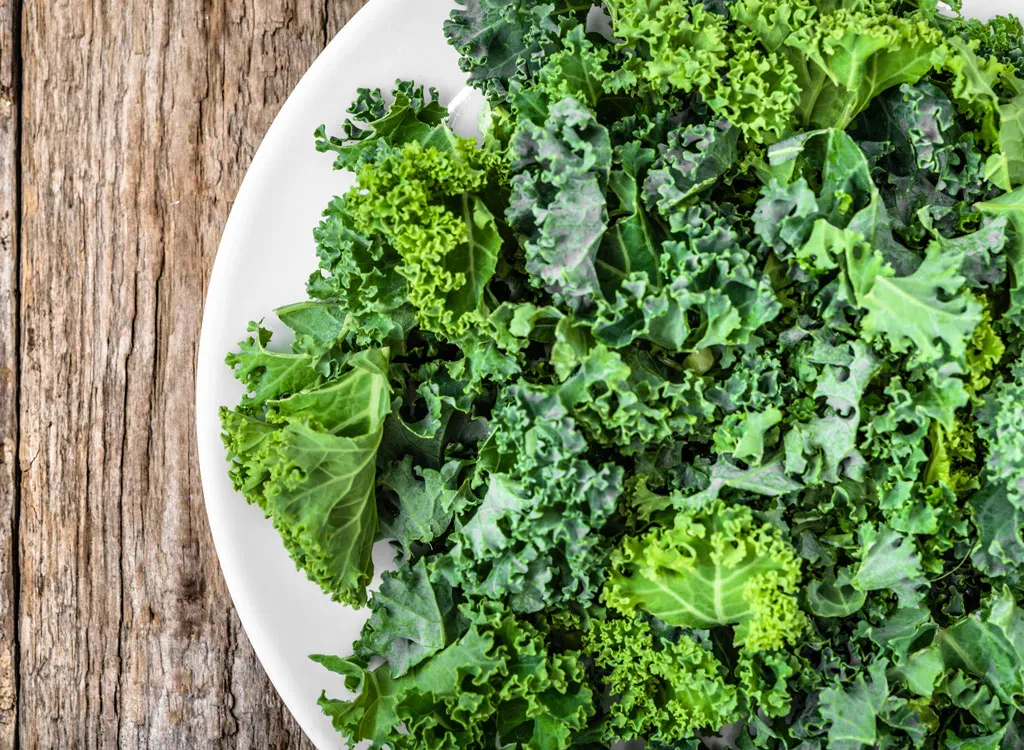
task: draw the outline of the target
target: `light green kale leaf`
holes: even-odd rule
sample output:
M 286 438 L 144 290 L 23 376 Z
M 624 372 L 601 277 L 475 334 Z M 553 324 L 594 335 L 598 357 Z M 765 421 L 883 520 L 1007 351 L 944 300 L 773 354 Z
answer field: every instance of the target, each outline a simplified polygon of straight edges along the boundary
M 604 738 L 611 743 L 639 739 L 669 744 L 683 741 L 701 732 L 715 732 L 738 717 L 739 700 L 736 686 L 727 683 L 725 667 L 706 646 L 683 634 L 673 641 L 653 632 L 645 622 L 633 614 L 621 619 L 593 620 L 583 642 L 583 653 L 593 659 L 611 696 L 611 704 Z
M 375 492 L 375 457 L 382 438 L 384 421 L 390 410 L 390 389 L 386 376 L 386 353 L 368 352 L 364 357 L 351 360 L 352 367 L 340 377 L 321 386 L 268 401 L 265 417 L 253 416 L 240 409 L 221 411 L 223 437 L 232 466 L 233 484 L 271 517 L 296 565 L 335 599 L 356 606 L 365 603 L 365 589 L 372 575 L 371 549 L 378 530 Z
M 789 134 L 799 98 L 796 74 L 787 58 L 778 51 L 772 34 L 766 34 L 763 47 L 756 34 L 745 33 L 730 26 L 724 13 L 716 13 L 703 3 L 678 0 L 652 0 L 641 2 L 621 0 L 607 4 L 615 34 L 622 46 L 636 56 L 631 62 L 635 73 L 657 87 L 699 93 L 718 116 L 727 119 L 737 130 L 753 141 L 770 143 Z M 755 3 L 746 3 L 736 15 L 743 21 L 761 31 L 777 20 L 764 18 Z
M 364 236 L 381 236 L 401 259 L 393 271 L 406 280 L 408 301 L 416 311 L 417 322 L 426 329 L 455 339 L 480 326 L 489 311 L 484 294 L 498 263 L 502 240 L 495 218 L 483 197 L 502 168 L 502 156 L 478 149 L 474 141 L 459 138 L 451 150 L 441 151 L 412 142 L 360 168 L 358 184 L 343 197 L 354 228 Z
M 572 98 L 593 108 L 605 96 L 606 91 L 618 89 L 609 65 L 610 49 L 609 45 L 598 45 L 588 37 L 582 24 L 572 28 L 562 40 L 563 47 L 547 56 L 544 65 L 539 71 L 537 83 L 533 91 L 542 92 L 550 102 L 557 102 L 567 98 Z
M 704 3 L 679 0 L 617 0 L 607 5 L 615 35 L 637 60 L 633 67 L 652 84 L 688 92 L 697 91 L 717 114 L 727 119 L 752 142 L 770 144 L 791 134 L 794 128 L 845 128 L 878 94 L 904 83 L 915 83 L 932 69 L 945 51 L 942 33 L 925 20 L 895 14 L 861 3 L 764 2 L 760 0 L 743 0 L 733 3 L 728 12 L 716 13 Z
M 985 178 L 1004 191 L 1009 191 L 1024 184 L 1024 80 L 1018 77 L 1014 67 L 992 56 L 979 55 L 979 39 L 971 40 L 953 37 L 949 42 L 949 53 L 942 61 L 942 67 L 953 75 L 952 92 L 954 101 L 962 112 L 980 124 L 981 136 L 992 152 L 985 164 Z
M 986 163 L 986 177 L 999 188 L 1008 191 L 1024 184 L 1024 81 L 1019 81 L 1020 91 L 1016 97 L 998 108 L 1000 125 L 999 130 L 999 150 L 991 156 Z
M 672 527 L 654 529 L 639 537 L 628 537 L 611 557 L 611 571 L 603 596 L 609 607 L 628 615 L 638 608 L 673 626 L 702 629 L 725 625 L 735 625 L 735 643 L 751 653 L 797 642 L 807 622 L 798 606 L 796 596 L 801 567 L 795 552 L 777 529 L 755 521 L 748 506 L 728 506 L 718 500 L 700 511 L 678 512 Z
M 832 13 L 822 14 L 812 22 L 797 28 L 784 42 L 797 75 L 797 83 L 801 91 L 799 118 L 805 126 L 824 128 L 831 127 L 844 128 L 877 96 L 890 88 L 906 83 L 915 83 L 935 66 L 934 57 L 943 45 L 942 34 L 924 21 L 890 14 L 841 9 Z
M 952 357 L 961 358 L 965 356 L 967 345 L 982 318 L 982 306 L 971 294 L 961 292 L 965 279 L 959 272 L 961 259 L 952 254 L 942 253 L 937 246 L 931 245 L 918 269 L 908 276 L 896 277 L 890 266 L 879 266 L 878 257 L 864 248 L 854 250 L 850 257 L 850 273 L 858 305 L 867 312 L 861 323 L 861 329 L 869 340 L 882 333 L 894 351 L 905 352 L 913 345 L 916 361 L 933 361 L 943 355 L 943 343 Z
M 822 718 L 829 722 L 828 747 L 837 750 L 859 750 L 866 746 L 875 746 L 878 738 L 878 716 L 889 699 L 889 688 L 886 676 L 887 663 L 883 659 L 873 663 L 867 670 L 868 679 L 860 672 L 849 687 L 832 687 L 822 691 L 820 709 Z
M 341 303 L 316 300 L 310 300 L 278 308 L 273 312 L 294 334 L 292 349 L 294 353 L 307 355 L 312 358 L 312 366 L 326 378 L 337 375 L 347 356 L 343 350 L 350 333 L 348 316 Z
M 642 55 L 645 63 L 641 68 L 642 75 L 654 84 L 671 86 L 689 92 L 710 85 L 716 76 L 717 70 L 725 65 L 729 50 L 729 34 L 723 17 L 707 9 L 702 3 L 683 0 L 610 0 L 606 5 L 616 37 Z

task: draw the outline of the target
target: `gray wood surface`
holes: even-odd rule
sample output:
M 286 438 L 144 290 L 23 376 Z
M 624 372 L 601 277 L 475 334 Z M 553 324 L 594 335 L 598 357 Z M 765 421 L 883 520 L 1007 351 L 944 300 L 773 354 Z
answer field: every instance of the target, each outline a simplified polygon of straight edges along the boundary
M 18 414 L 18 369 L 16 365 L 18 342 L 18 251 L 17 218 L 18 208 L 17 169 L 19 128 L 19 54 L 14 39 L 17 30 L 15 9 L 8 0 L 0 0 L 0 749 L 14 746 L 16 726 L 17 610 L 14 565 L 17 538 L 15 532 L 18 501 L 17 438 Z
M 310 747 L 259 666 L 232 609 L 209 535 L 198 474 L 193 403 L 197 344 L 207 280 L 228 210 L 249 161 L 277 111 L 305 69 L 364 0 L 0 0 L 0 748 L 103 748 Z

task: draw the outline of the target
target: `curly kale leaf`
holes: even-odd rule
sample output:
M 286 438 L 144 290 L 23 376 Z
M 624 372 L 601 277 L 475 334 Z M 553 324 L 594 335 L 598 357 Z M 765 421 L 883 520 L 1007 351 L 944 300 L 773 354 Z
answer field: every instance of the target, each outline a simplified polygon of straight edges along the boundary
M 550 102 L 557 102 L 567 98 L 572 98 L 593 108 L 609 93 L 622 87 L 615 79 L 609 46 L 595 42 L 587 36 L 583 24 L 570 29 L 562 41 L 562 47 L 545 58 L 544 66 L 539 71 L 536 86 L 528 91 L 541 93 Z M 526 94 L 521 89 L 517 92 L 520 98 L 514 104 L 519 105 Z
M 397 512 L 391 520 L 382 523 L 381 528 L 384 535 L 395 539 L 408 557 L 423 545 L 427 545 L 442 536 L 451 524 L 462 490 L 457 480 L 464 463 L 457 460 L 448 461 L 438 470 L 427 468 L 413 468 L 411 455 L 406 455 L 400 462 L 391 466 L 378 477 L 378 483 L 392 492 L 397 501 Z
M 507 168 L 501 152 L 477 149 L 473 140 L 459 138 L 441 121 L 445 111 L 433 101 L 424 105 L 421 90 L 400 82 L 393 105 L 386 109 L 378 92 L 365 92 L 353 107 L 362 117 L 373 118 L 365 129 L 346 123 L 347 139 L 320 140 L 324 149 L 339 150 L 340 168 L 358 169 L 358 184 L 329 205 L 315 234 L 320 266 L 306 284 L 311 298 L 340 305 L 339 314 L 346 317 L 345 333 L 358 345 L 387 342 L 400 352 L 411 329 L 418 325 L 427 330 L 456 337 L 483 323 L 490 310 L 486 298 L 486 289 L 496 269 L 502 245 L 501 229 L 488 204 L 503 201 L 499 178 Z
M 275 309 L 275 314 L 294 334 L 292 349 L 293 353 L 311 356 L 313 367 L 325 377 L 329 378 L 339 373 L 339 366 L 345 362 L 344 343 L 350 334 L 348 315 L 339 303 L 314 300 L 310 300 Z
M 691 352 L 715 346 L 746 344 L 757 330 L 777 317 L 781 309 L 769 279 L 758 266 L 757 259 L 745 245 L 752 244 L 739 224 L 708 206 L 694 206 L 674 214 L 672 219 L 674 236 L 662 244 L 655 277 L 645 271 L 626 273 L 626 268 L 614 269 L 612 257 L 606 258 L 601 268 L 607 279 L 616 276 L 621 280 L 613 302 L 599 305 L 594 334 L 599 341 L 620 348 L 638 338 L 644 338 L 670 350 Z
M 415 325 L 415 310 L 408 301 L 409 288 L 407 279 L 396 271 L 402 261 L 397 252 L 379 235 L 365 236 L 355 229 L 354 218 L 344 198 L 335 198 L 324 211 L 323 219 L 314 232 L 320 266 L 308 279 L 307 288 L 310 297 L 325 304 L 335 304 L 346 323 L 345 333 L 350 333 L 355 343 L 360 346 L 387 342 L 399 345 Z
M 620 284 L 635 274 L 645 274 L 648 280 L 657 280 L 662 231 L 646 212 L 643 201 L 643 188 L 645 171 L 655 159 L 655 151 L 634 141 L 613 149 L 613 167 L 609 177 L 609 187 L 618 203 L 609 210 L 613 222 L 604 235 L 597 259 L 597 270 L 604 295 L 611 299 Z
M 793 215 L 793 209 L 800 209 L 800 213 L 814 212 L 813 219 L 804 220 L 805 233 L 818 218 L 824 218 L 835 227 L 846 228 L 859 213 L 870 207 L 877 193 L 866 156 L 858 144 L 844 130 L 824 129 L 806 132 L 775 144 L 768 149 L 769 168 L 771 179 L 790 189 L 786 193 L 790 199 L 774 207 L 767 199 L 763 209 L 760 205 L 755 216 L 762 224 L 761 232 L 775 249 L 780 246 L 770 231 L 772 216 L 781 221 Z M 770 183 L 762 194 L 768 198 L 779 189 Z M 808 179 L 815 181 L 817 189 L 811 190 Z M 807 235 L 801 232 L 798 239 L 805 242 Z M 813 207 L 809 195 L 813 192 L 816 198 Z
M 242 400 L 242 406 L 248 409 L 263 407 L 269 400 L 296 393 L 321 384 L 324 379 L 309 354 L 278 352 L 267 349 L 272 333 L 257 323 L 250 323 L 249 330 L 254 335 L 239 343 L 239 351 L 227 354 L 225 362 L 232 369 L 236 378 L 244 384 L 247 391 Z
M 1012 591 L 1004 587 L 995 589 L 979 610 L 953 625 L 938 632 L 935 639 L 947 668 L 954 668 L 984 683 L 994 696 L 1005 705 L 1014 705 L 1024 686 L 1024 672 L 1020 669 L 1024 654 L 1024 612 L 1017 605 Z
M 697 91 L 716 113 L 730 122 L 749 139 L 770 144 L 791 132 L 798 101 L 797 77 L 790 63 L 778 48 L 776 36 L 785 26 L 776 18 L 766 19 L 757 3 L 737 3 L 732 16 L 765 34 L 763 39 L 729 24 L 725 15 L 709 11 L 704 4 L 676 0 L 668 2 L 608 2 L 615 33 L 639 60 L 639 73 L 652 84 L 688 92 Z
M 861 449 L 868 462 L 868 477 L 878 495 L 879 506 L 890 526 L 904 532 L 933 535 L 932 540 L 943 538 L 939 528 L 946 527 L 951 530 L 961 524 L 962 516 L 956 496 L 950 498 L 940 486 L 935 494 L 929 491 L 915 491 L 915 486 L 924 474 L 929 459 L 935 460 L 935 451 L 930 457 L 927 451 L 929 432 L 938 440 L 939 432 L 933 432 L 933 425 L 938 424 L 942 430 L 952 432 L 956 426 L 956 412 L 970 401 L 961 379 L 953 377 L 942 377 L 932 372 L 935 382 L 919 385 L 907 382 L 897 375 L 888 378 L 882 391 L 884 400 L 865 421 Z
M 955 37 L 949 41 L 951 52 L 943 61 L 942 67 L 953 75 L 951 87 L 954 101 L 963 113 L 980 124 L 981 136 L 992 152 L 985 164 L 985 178 L 1002 190 L 1009 191 L 1024 184 L 1024 158 L 1020 155 L 1024 143 L 1024 80 L 1018 77 L 1014 67 L 991 56 L 978 55 L 979 41 Z
M 672 437 L 695 432 L 712 416 L 712 407 L 703 399 L 703 382 L 689 371 L 676 373 L 662 366 L 652 357 L 642 355 L 624 356 L 598 343 L 580 362 L 578 369 L 553 392 L 591 443 L 616 447 L 627 455 L 636 454 L 648 446 L 668 440 Z
M 970 295 L 959 294 L 966 279 L 959 274 L 961 259 L 931 245 L 923 262 L 912 275 L 897 278 L 888 267 L 879 268 L 866 249 L 862 251 L 862 259 L 853 258 L 849 268 L 854 269 L 863 291 L 854 290 L 858 303 L 867 312 L 860 325 L 869 340 L 882 333 L 894 351 L 903 352 L 914 346 L 915 356 L 922 361 L 938 359 L 943 351 L 937 342 L 944 343 L 953 357 L 964 357 L 967 345 L 982 317 L 981 305 Z
M 644 63 L 641 73 L 654 84 L 667 84 L 688 92 L 710 84 L 727 59 L 729 35 L 723 16 L 710 11 L 701 3 L 692 3 L 681 0 L 612 0 L 606 3 L 616 37 L 636 51 Z
M 384 420 L 390 410 L 390 389 L 386 375 L 386 353 L 372 351 L 351 359 L 348 371 L 327 383 L 292 392 L 280 386 L 279 397 L 266 400 L 264 410 L 256 410 L 251 402 L 233 410 L 221 409 L 224 442 L 232 465 L 231 474 L 235 487 L 271 517 L 296 565 L 335 599 L 356 606 L 365 603 L 365 590 L 373 572 L 371 549 L 378 529 L 375 490 L 375 457 L 382 438 Z
M 379 89 L 359 89 L 355 100 L 347 111 L 352 117 L 343 124 L 344 138 L 328 137 L 325 126 L 320 125 L 315 134 L 317 151 L 338 153 L 334 165 L 335 169 L 357 170 L 364 163 L 373 161 L 390 147 L 399 147 L 411 142 L 445 151 L 453 146 L 452 134 L 443 123 L 448 114 L 447 110 L 439 104 L 437 91 L 431 89 L 425 96 L 424 89 L 410 81 L 398 80 L 392 94 L 393 100 L 389 106 Z
M 512 195 L 507 213 L 509 224 L 521 234 L 526 253 L 526 266 L 532 282 L 552 295 L 555 301 L 574 309 L 587 308 L 600 293 L 595 260 L 609 221 L 606 198 L 612 155 L 608 132 L 587 108 L 569 97 L 555 104 L 543 126 L 522 119 L 512 139 L 510 148 L 515 157 L 513 164 Z
M 979 546 L 973 553 L 971 559 L 974 566 L 988 575 L 996 577 L 1018 574 L 1024 566 L 1024 511 L 1009 500 L 1006 486 L 997 482 L 986 484 L 972 496 L 971 501 L 973 521 L 978 530 Z
M 612 570 L 603 595 L 609 606 L 627 615 L 638 608 L 673 626 L 703 629 L 725 625 L 735 625 L 735 643 L 750 652 L 779 648 L 797 641 L 807 622 L 795 598 L 801 568 L 795 552 L 778 530 L 755 521 L 749 507 L 729 506 L 717 501 L 701 512 L 678 512 L 672 527 L 655 529 L 642 536 L 627 538 L 611 557 Z
M 811 128 L 845 128 L 876 96 L 902 83 L 916 83 L 933 68 L 943 48 L 943 34 L 925 21 L 868 9 L 833 8 L 830 13 L 810 2 L 770 3 L 755 0 L 736 1 L 727 15 L 708 11 L 703 3 L 679 0 L 634 2 L 618 0 L 607 3 L 616 35 L 638 59 L 641 74 L 652 83 L 688 92 L 697 91 L 716 113 L 732 122 L 750 141 L 769 144 L 790 135 L 796 126 Z
M 941 242 L 929 245 L 923 260 L 903 274 L 896 271 L 900 255 L 892 242 L 879 242 L 878 207 L 880 203 L 863 151 L 848 135 L 839 131 L 822 131 L 804 135 L 775 145 L 770 152 L 771 163 L 777 174 L 788 180 L 808 167 L 821 168 L 821 192 L 815 204 L 803 177 L 791 182 L 785 193 L 775 182 L 764 190 L 757 214 L 761 235 L 784 258 L 791 254 L 810 274 L 821 275 L 840 267 L 844 272 L 844 299 L 864 312 L 859 326 L 868 341 L 882 334 L 895 352 L 906 352 L 912 347 L 917 361 L 935 361 L 946 352 L 961 359 L 981 318 L 981 305 L 962 289 L 967 279 L 959 273 L 966 260 L 963 254 L 946 251 Z
M 658 158 L 652 166 L 644 183 L 645 198 L 651 207 L 655 207 L 669 222 L 684 207 L 692 204 L 697 196 L 716 182 L 731 168 L 738 158 L 737 148 L 739 133 L 725 120 L 709 125 L 691 125 L 671 131 L 667 137 L 667 143 L 660 147 Z
M 845 128 L 875 97 L 889 89 L 904 83 L 915 83 L 935 66 L 934 58 L 943 44 L 943 35 L 924 21 L 888 14 L 840 9 L 832 13 L 822 14 L 812 22 L 797 28 L 784 42 L 797 74 L 797 83 L 801 92 L 798 117 L 805 126 L 824 128 L 831 127 Z
M 868 678 L 860 673 L 847 688 L 830 688 L 822 692 L 820 709 L 823 720 L 829 722 L 828 747 L 840 750 L 858 750 L 866 746 L 877 745 L 879 716 L 889 699 L 889 688 L 886 676 L 886 662 L 881 660 L 872 664 L 867 670 Z
M 406 280 L 408 299 L 422 328 L 454 337 L 467 332 L 473 324 L 480 324 L 488 311 L 484 294 L 497 266 L 502 241 L 496 220 L 483 197 L 500 166 L 500 157 L 477 149 L 474 142 L 460 139 L 454 149 L 442 152 L 413 142 L 360 169 L 358 184 L 343 197 L 355 229 L 364 235 L 382 236 L 401 259 L 394 271 Z
M 997 220 L 1003 219 L 1007 221 L 1009 230 L 1007 235 L 1008 239 L 1005 249 L 1006 260 L 1010 273 L 1010 308 L 1006 314 L 1007 319 L 1019 327 L 1024 328 L 1024 188 L 1019 188 L 1013 191 L 980 203 L 976 207 L 978 211 Z
M 450 45 L 460 53 L 460 68 L 469 74 L 470 83 L 496 101 L 501 101 L 509 95 L 510 81 L 530 82 L 542 66 L 544 58 L 559 49 L 559 39 L 567 28 L 578 26 L 593 5 L 589 2 L 566 0 L 542 4 L 531 0 L 461 0 L 444 25 L 444 31 Z
M 392 677 L 398 679 L 454 641 L 453 632 L 457 625 L 452 589 L 442 582 L 431 581 L 426 562 L 422 558 L 413 565 L 384 573 L 380 587 L 370 598 L 371 615 L 354 647 L 354 651 L 359 659 L 368 663 L 375 656 L 382 656 L 390 667 Z
M 893 219 L 887 212 L 883 197 L 872 179 L 871 168 L 863 148 L 846 133 L 836 130 L 823 130 L 804 133 L 773 145 L 768 151 L 768 175 L 753 215 L 756 233 L 780 260 L 791 260 L 795 256 L 808 271 L 817 277 L 836 267 L 834 252 L 820 246 L 823 241 L 852 237 L 834 230 L 844 229 L 863 238 L 881 258 L 902 276 L 915 270 L 921 261 L 893 237 Z
M 361 663 L 332 656 L 313 656 L 315 661 L 346 677 L 346 686 L 359 694 L 350 702 L 321 696 L 320 706 L 338 731 L 352 743 L 368 739 L 374 749 L 410 750 L 426 747 L 448 750 L 485 746 L 491 737 L 501 747 L 517 743 L 543 750 L 566 750 L 586 727 L 594 711 L 593 696 L 578 651 L 557 649 L 549 641 L 549 628 L 516 617 L 498 605 L 489 605 L 474 613 L 462 612 L 469 622 L 461 634 L 427 661 L 421 662 L 399 677 L 393 676 L 387 663 L 369 671 Z
M 874 115 L 882 115 L 881 119 L 867 117 L 855 123 L 854 131 L 867 130 L 875 141 L 887 144 L 886 165 L 890 170 L 905 175 L 916 169 L 941 175 L 945 172 L 954 156 L 953 152 L 954 138 L 958 129 L 955 107 L 942 89 L 927 80 L 914 84 L 904 84 L 888 91 L 877 100 L 870 111 Z
M 1019 94 L 1008 102 L 1000 105 L 998 109 L 1000 125 L 999 132 L 998 151 L 992 155 L 986 163 L 986 178 L 1003 190 L 1011 190 L 1024 184 L 1024 81 L 1019 81 Z
M 1011 376 L 1003 378 L 988 394 L 987 402 L 979 417 L 980 426 L 979 435 L 988 448 L 986 464 L 990 480 L 1006 487 L 1006 499 L 1016 507 L 1024 510 L 1024 398 L 1024 369 L 1018 363 Z
M 864 461 L 858 450 L 858 434 L 862 419 L 860 401 L 881 367 L 881 362 L 862 341 L 834 344 L 814 336 L 799 346 L 793 356 L 793 362 L 801 373 L 808 389 L 813 388 L 810 395 L 825 404 L 806 419 L 794 420 L 783 439 L 787 474 L 801 477 L 804 484 L 837 483 L 843 475 L 858 478 Z
M 718 498 L 727 489 L 769 497 L 779 497 L 796 492 L 804 488 L 803 484 L 787 474 L 784 463 L 785 457 L 781 453 L 767 458 L 759 463 L 744 466 L 733 462 L 727 454 L 721 454 L 711 467 L 699 464 L 689 468 L 692 475 L 691 483 L 696 487 L 700 487 L 699 491 L 689 495 L 682 495 L 680 499 L 671 503 L 678 508 L 703 508 Z M 717 430 L 715 437 L 719 437 Z
M 700 731 L 714 732 L 737 718 L 739 704 L 737 688 L 726 681 L 726 669 L 706 646 L 685 635 L 673 641 L 655 633 L 639 618 L 628 616 L 621 619 L 594 620 L 584 639 L 583 652 L 594 660 L 596 666 L 601 672 L 612 703 L 604 735 L 609 742 L 639 739 L 669 744 L 683 741 Z
M 590 461 L 587 444 L 555 393 L 513 385 L 493 416 L 491 437 L 482 450 L 478 470 L 486 473 L 488 489 L 481 503 L 458 522 L 453 538 L 454 547 L 440 570 L 473 597 L 506 598 L 515 611 L 530 612 L 569 602 L 589 603 L 595 596 L 602 581 L 606 541 L 600 532 L 615 510 L 623 476 L 622 467 Z
M 876 529 L 866 525 L 860 529 L 861 557 L 851 581 L 854 587 L 865 593 L 884 589 L 892 591 L 899 597 L 900 606 L 912 607 L 918 604 L 927 585 L 921 565 L 921 559 L 913 539 L 885 527 Z

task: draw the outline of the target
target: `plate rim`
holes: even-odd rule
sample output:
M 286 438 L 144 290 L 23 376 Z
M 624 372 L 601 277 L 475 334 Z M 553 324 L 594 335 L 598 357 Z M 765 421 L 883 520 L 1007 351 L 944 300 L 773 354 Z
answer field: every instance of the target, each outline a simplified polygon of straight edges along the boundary
M 346 55 L 345 47 L 359 36 L 387 23 L 387 14 L 395 12 L 410 0 L 368 0 L 343 26 L 318 54 L 289 93 L 264 134 L 241 180 L 222 230 L 203 301 L 202 320 L 196 356 L 194 401 L 198 464 L 205 512 L 218 563 L 234 610 L 260 665 L 285 708 L 309 740 L 317 747 L 324 747 L 321 730 L 312 721 L 319 712 L 296 710 L 282 688 L 285 658 L 273 645 L 273 632 L 255 613 L 255 603 L 243 584 L 242 566 L 225 564 L 225 559 L 235 559 L 225 551 L 232 546 L 230 529 L 213 500 L 220 492 L 214 488 L 213 474 L 227 471 L 220 436 L 214 369 L 224 356 L 217 346 L 219 317 L 209 314 L 214 293 L 228 282 L 233 268 L 242 260 L 243 214 L 259 187 L 271 174 L 272 154 L 288 144 L 289 123 L 298 124 L 304 103 L 315 90 L 325 71 Z

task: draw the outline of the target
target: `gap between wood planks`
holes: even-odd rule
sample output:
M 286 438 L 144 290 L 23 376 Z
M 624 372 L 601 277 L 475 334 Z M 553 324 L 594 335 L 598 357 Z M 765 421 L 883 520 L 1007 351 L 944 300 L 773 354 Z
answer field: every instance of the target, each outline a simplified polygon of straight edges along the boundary
M 19 215 L 21 211 L 21 115 L 22 107 L 20 22 L 21 0 L 0 1 L 0 152 L 0 300 L 0 362 L 4 384 L 0 391 L 0 487 L 0 630 L 0 748 L 19 746 L 18 712 L 19 684 L 19 606 L 20 584 L 18 542 L 21 479 L 19 430 L 20 400 L 20 374 L 17 359 L 21 333 L 18 289 L 21 248 Z

